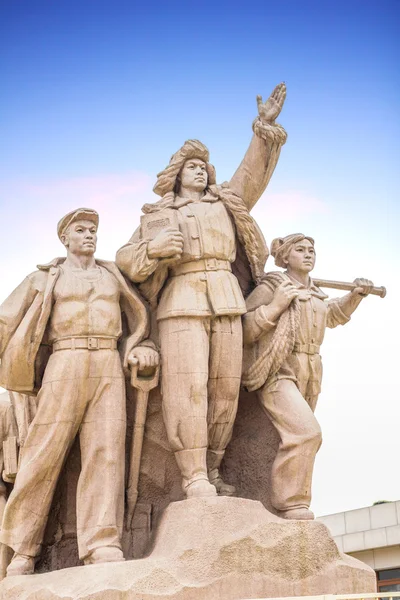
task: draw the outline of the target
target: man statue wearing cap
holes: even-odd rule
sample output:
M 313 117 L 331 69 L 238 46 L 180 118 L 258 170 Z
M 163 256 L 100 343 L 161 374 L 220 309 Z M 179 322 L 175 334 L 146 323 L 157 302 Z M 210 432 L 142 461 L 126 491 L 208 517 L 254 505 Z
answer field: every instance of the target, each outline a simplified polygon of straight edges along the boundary
M 216 185 L 215 171 L 210 163 L 208 149 L 199 140 L 188 140 L 172 157 L 168 166 L 159 175 L 153 191 L 162 197 L 159 202 L 143 206 L 142 225 L 123 248 L 118 251 L 116 262 L 123 273 L 134 282 L 141 283 L 141 291 L 156 309 L 162 361 L 162 382 L 163 412 L 168 438 L 182 476 L 184 492 L 188 498 L 215 495 L 232 495 L 235 490 L 221 479 L 219 468 L 231 435 L 237 408 L 242 362 L 242 331 L 241 316 L 246 310 L 244 297 L 253 281 L 261 277 L 268 251 L 261 233 L 249 212 L 265 190 L 277 163 L 281 147 L 286 139 L 286 132 L 275 121 L 282 108 L 286 93 L 285 84 L 279 84 L 265 104 L 257 97 L 259 114 L 253 124 L 254 135 L 243 160 L 230 182 L 221 186 Z
M 79 434 L 81 454 L 81 470 L 77 491 L 77 532 L 79 555 L 85 564 L 123 560 L 121 544 L 124 510 L 124 481 L 126 410 L 124 368 L 136 361 L 139 370 L 156 365 L 158 356 L 151 343 L 146 342 L 149 325 L 146 308 L 139 296 L 123 277 L 114 263 L 94 259 L 97 238 L 98 214 L 94 210 L 82 208 L 67 214 L 58 224 L 58 235 L 67 250 L 67 257 L 55 260 L 28 276 L 0 307 L 0 385 L 9 390 L 30 394 L 38 393 L 36 414 L 29 428 L 21 453 L 18 474 L 4 513 L 0 541 L 16 552 L 7 571 L 7 576 L 33 573 L 35 557 L 39 554 L 57 480 L 75 437 Z M 124 325 L 125 340 L 121 349 L 123 365 L 117 347 Z
M 327 296 L 314 283 L 309 275 L 315 264 L 314 240 L 302 234 L 292 234 L 282 238 L 273 239 L 270 252 L 275 258 L 275 264 L 287 271 L 268 273 L 247 299 L 247 313 L 243 319 L 244 345 L 244 364 L 242 384 L 250 391 L 256 391 L 262 407 L 278 432 L 280 440 L 271 475 L 271 503 L 281 517 L 291 519 L 313 519 L 315 515 L 310 511 L 312 475 L 315 457 L 321 443 L 321 431 L 314 413 L 321 387 L 322 367 L 319 351 L 323 340 L 326 327 L 333 328 L 348 322 L 351 315 L 373 286 L 371 281 L 361 278 L 355 280 L 356 287 L 348 294 L 338 299 L 327 300 Z

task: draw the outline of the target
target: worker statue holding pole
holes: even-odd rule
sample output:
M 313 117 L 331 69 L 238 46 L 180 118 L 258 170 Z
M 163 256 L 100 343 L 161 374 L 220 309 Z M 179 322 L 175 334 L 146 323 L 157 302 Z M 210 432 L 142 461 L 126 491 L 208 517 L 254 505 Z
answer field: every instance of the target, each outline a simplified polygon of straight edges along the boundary
M 313 238 L 300 234 L 293 234 L 282 238 L 273 239 L 271 253 L 278 267 L 286 268 L 286 272 L 269 272 L 247 299 L 247 314 L 243 316 L 244 336 L 244 363 L 242 383 L 248 391 L 256 391 L 261 404 L 279 435 L 280 440 L 271 475 L 271 503 L 281 517 L 291 519 L 314 519 L 313 514 L 310 510 L 312 473 L 316 454 L 321 444 L 321 431 L 314 413 L 321 387 L 322 365 L 319 353 L 326 327 L 334 328 L 347 322 L 364 297 L 371 293 L 382 297 L 386 294 L 384 288 L 373 288 L 372 282 L 366 279 L 356 279 L 353 284 L 318 280 L 320 286 L 352 290 L 342 298 L 327 301 L 327 296 L 308 275 L 314 267 L 316 257 Z

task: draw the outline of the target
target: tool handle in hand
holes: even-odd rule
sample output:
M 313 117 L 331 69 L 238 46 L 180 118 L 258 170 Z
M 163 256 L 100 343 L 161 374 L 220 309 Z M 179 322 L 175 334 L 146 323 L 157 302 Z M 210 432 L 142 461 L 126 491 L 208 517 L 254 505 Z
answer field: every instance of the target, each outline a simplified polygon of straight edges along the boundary
M 142 390 L 148 392 L 155 388 L 158 385 L 160 368 L 159 365 L 155 368 L 154 374 L 150 376 L 140 376 L 138 372 L 138 363 L 131 364 L 131 384 L 135 389 Z
M 326 288 L 337 289 L 347 291 L 351 291 L 358 287 L 362 287 L 354 283 L 326 280 L 317 278 L 313 278 L 314 284 L 319 287 Z M 373 287 L 368 295 L 370 294 L 379 296 L 383 299 L 386 295 L 386 288 L 383 286 L 379 287 Z

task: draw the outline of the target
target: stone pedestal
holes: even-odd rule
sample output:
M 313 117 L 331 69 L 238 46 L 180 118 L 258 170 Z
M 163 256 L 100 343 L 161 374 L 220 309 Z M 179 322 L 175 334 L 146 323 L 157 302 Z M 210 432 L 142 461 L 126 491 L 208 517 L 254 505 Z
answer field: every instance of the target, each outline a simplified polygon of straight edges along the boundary
M 145 558 L 127 562 L 69 568 L 49 573 L 4 579 L 0 586 L 0 600 L 60 600 L 65 598 L 84 600 L 159 600 L 164 597 L 173 600 L 232 600 L 303 595 L 364 593 L 376 591 L 375 575 L 372 569 L 360 562 L 341 553 L 324 525 L 315 521 L 285 521 L 268 512 L 260 502 L 245 499 L 222 498 L 194 499 L 170 504 L 163 513 L 154 536 L 151 553 Z

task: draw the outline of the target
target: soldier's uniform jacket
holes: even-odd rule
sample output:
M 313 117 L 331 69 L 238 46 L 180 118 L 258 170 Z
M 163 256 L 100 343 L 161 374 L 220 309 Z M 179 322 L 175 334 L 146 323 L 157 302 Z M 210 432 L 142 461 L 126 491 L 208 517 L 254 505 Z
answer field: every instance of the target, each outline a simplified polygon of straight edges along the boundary
M 170 276 L 163 290 L 157 313 L 157 319 L 180 316 L 205 316 L 240 315 L 247 311 L 238 280 L 231 272 L 231 265 L 236 257 L 236 244 L 234 227 L 226 209 L 221 201 L 211 194 L 206 194 L 200 202 L 192 202 L 176 197 L 174 206 L 177 210 L 179 227 L 184 239 L 183 252 L 178 264 L 170 268 Z M 155 271 L 160 260 L 147 257 L 147 241 L 140 241 L 138 231 L 133 239 L 135 251 L 131 253 L 132 260 L 129 273 L 133 280 L 144 280 Z M 192 261 L 203 261 L 203 265 L 198 263 L 200 270 L 194 272 L 190 270 Z M 181 271 L 185 264 L 189 267 L 187 273 Z M 119 261 L 121 255 L 119 250 Z
M 147 254 L 148 239 L 142 239 L 140 228 L 135 232 L 129 242 L 118 251 L 116 261 L 119 268 L 130 280 L 141 284 L 140 289 L 151 302 L 162 292 L 158 306 L 157 320 L 180 316 L 235 316 L 244 314 L 246 310 L 243 294 L 249 291 L 248 281 L 255 278 L 255 271 L 262 275 L 268 252 L 263 236 L 254 220 L 248 214 L 254 236 L 254 246 L 246 249 L 240 242 L 239 224 L 234 211 L 223 198 L 230 194 L 237 197 L 243 205 L 243 209 L 249 212 L 263 193 L 271 177 L 278 160 L 280 149 L 286 138 L 284 130 L 277 124 L 264 126 L 260 124 L 240 165 L 228 184 L 210 187 L 199 203 L 176 197 L 167 205 L 163 201 L 143 207 L 152 213 L 167 207 L 177 210 L 179 227 L 184 239 L 183 253 L 177 263 L 167 268 L 163 260 L 149 258 Z M 248 276 L 250 263 L 252 278 Z

